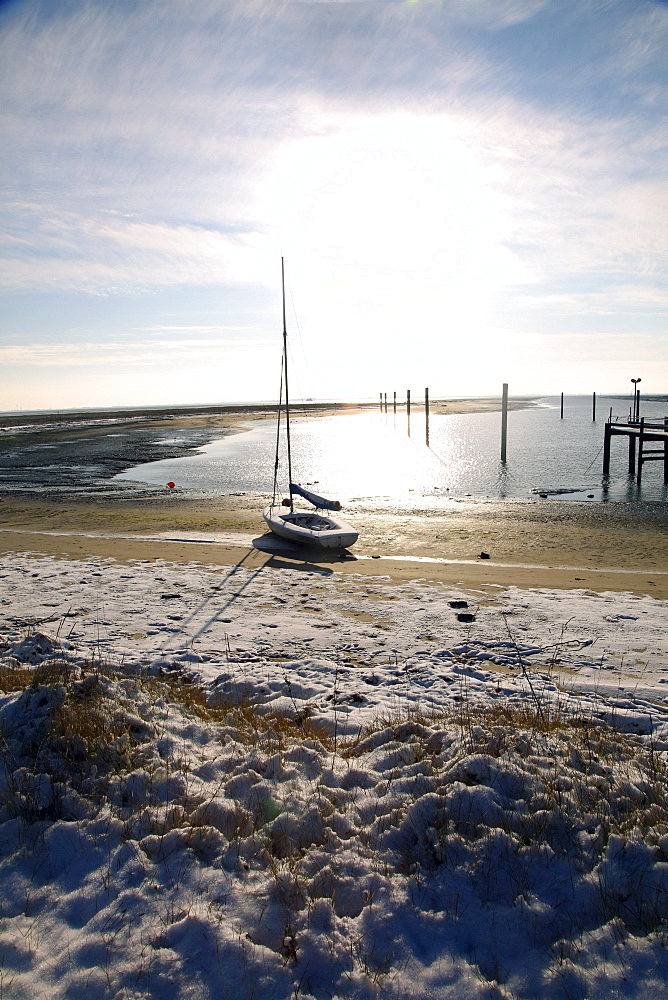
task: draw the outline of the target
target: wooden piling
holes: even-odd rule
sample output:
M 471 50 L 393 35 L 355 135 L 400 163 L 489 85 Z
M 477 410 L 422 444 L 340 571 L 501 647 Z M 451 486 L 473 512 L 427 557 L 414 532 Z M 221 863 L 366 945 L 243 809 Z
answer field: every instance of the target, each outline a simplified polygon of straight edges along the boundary
M 628 472 L 632 477 L 635 473 L 636 447 L 636 439 L 634 435 L 629 435 L 628 464 Z
M 408 388 L 407 393 L 406 409 L 407 415 L 407 432 L 410 437 L 410 425 L 411 403 L 411 392 Z
M 610 412 L 610 420 L 606 423 L 604 433 L 603 464 L 603 468 L 602 472 L 604 477 L 609 477 L 610 469 L 611 440 L 612 436 L 612 409 Z
M 564 394 L 562 391 L 561 396 L 560 418 L 563 419 L 564 415 Z
M 429 389 L 425 387 L 425 432 L 426 444 L 429 448 Z
M 596 392 L 593 392 L 592 407 L 592 421 L 595 422 L 596 420 Z
M 387 393 L 384 393 L 384 410 L 386 414 L 387 412 Z
M 381 391 L 380 396 L 380 410 L 382 413 L 383 409 L 383 394 Z
M 393 396 L 393 412 L 396 417 L 397 405 L 397 396 L 396 391 L 394 391 Z
M 506 464 L 507 446 L 507 424 L 508 402 L 508 384 L 504 382 L 502 393 L 502 411 L 501 434 L 501 462 Z
M 640 418 L 640 431 L 638 439 L 638 457 L 636 481 L 638 486 L 641 486 L 643 459 L 643 450 L 645 442 L 644 437 L 644 418 Z

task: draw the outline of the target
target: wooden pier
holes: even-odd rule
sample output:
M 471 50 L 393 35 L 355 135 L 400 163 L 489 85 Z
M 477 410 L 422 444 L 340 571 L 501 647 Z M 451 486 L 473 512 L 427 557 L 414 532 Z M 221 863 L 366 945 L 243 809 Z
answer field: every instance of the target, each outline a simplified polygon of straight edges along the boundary
M 643 418 L 621 422 L 612 417 L 606 422 L 603 455 L 603 476 L 609 476 L 610 466 L 611 440 L 613 436 L 623 436 L 628 438 L 628 475 L 635 475 L 637 483 L 641 483 L 644 462 L 655 460 L 663 461 L 663 481 L 668 484 L 668 417 L 663 418 L 663 422 L 650 422 Z M 647 447 L 657 443 L 661 444 L 660 448 Z

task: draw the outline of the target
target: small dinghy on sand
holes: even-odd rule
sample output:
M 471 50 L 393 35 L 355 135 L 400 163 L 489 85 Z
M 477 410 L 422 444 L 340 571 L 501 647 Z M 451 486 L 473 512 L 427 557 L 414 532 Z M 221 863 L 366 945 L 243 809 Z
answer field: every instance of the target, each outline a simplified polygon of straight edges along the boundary
M 290 500 L 284 500 L 281 504 L 273 503 L 263 511 L 263 516 L 270 529 L 276 534 L 291 541 L 302 544 L 319 546 L 325 548 L 346 548 L 354 544 L 358 538 L 357 530 L 336 517 L 323 514 L 318 511 L 325 509 L 339 510 L 340 505 L 335 501 L 329 501 L 311 494 L 295 484 L 290 484 Z M 296 493 L 315 503 L 316 511 L 296 509 L 292 506 L 292 497 Z
M 358 540 L 358 531 L 333 515 L 341 509 L 340 502 L 328 500 L 292 483 L 290 436 L 290 420 L 287 357 L 287 335 L 285 313 L 285 295 L 284 264 L 282 259 L 283 327 L 283 349 L 281 369 L 281 395 L 279 400 L 275 463 L 274 470 L 274 495 L 272 503 L 263 511 L 264 520 L 274 534 L 298 544 L 328 548 L 347 548 Z M 279 448 L 281 433 L 281 416 L 284 405 L 285 417 L 288 470 L 289 498 L 276 502 L 279 461 Z M 300 496 L 312 504 L 316 510 L 294 509 L 294 495 Z M 285 393 L 285 402 L 283 405 L 283 388 Z

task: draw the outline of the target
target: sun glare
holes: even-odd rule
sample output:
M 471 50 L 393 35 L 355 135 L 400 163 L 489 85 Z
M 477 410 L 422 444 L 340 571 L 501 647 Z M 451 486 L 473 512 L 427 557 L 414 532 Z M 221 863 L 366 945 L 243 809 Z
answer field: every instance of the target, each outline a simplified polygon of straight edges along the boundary
M 445 270 L 460 277 L 467 276 L 474 259 L 476 270 L 481 266 L 480 251 L 484 248 L 483 266 L 507 233 L 507 207 L 503 195 L 494 189 L 491 172 L 464 137 L 464 127 L 446 117 L 399 114 L 358 118 L 333 118 L 319 124 L 317 134 L 285 144 L 260 192 L 262 214 L 280 234 L 298 247 L 318 247 L 330 257 L 341 257 L 352 266 L 363 266 L 405 273 L 431 272 L 442 276 Z M 504 254 L 487 262 L 500 269 L 497 280 L 514 280 L 517 264 Z
M 498 291 L 510 284 L 532 280 L 524 265 L 509 247 L 515 219 L 496 164 L 493 168 L 472 133 L 470 124 L 451 117 L 402 113 L 372 116 L 313 118 L 309 136 L 285 143 L 258 193 L 257 214 L 267 222 L 267 243 L 275 242 L 288 259 L 289 279 L 299 284 L 299 312 L 306 328 L 310 323 L 320 336 L 335 335 L 339 344 L 348 342 L 362 363 L 368 353 L 380 360 L 388 351 L 395 371 L 402 343 L 410 336 L 423 367 L 431 345 L 438 354 L 443 331 L 462 337 L 484 354 L 495 349 L 495 314 Z

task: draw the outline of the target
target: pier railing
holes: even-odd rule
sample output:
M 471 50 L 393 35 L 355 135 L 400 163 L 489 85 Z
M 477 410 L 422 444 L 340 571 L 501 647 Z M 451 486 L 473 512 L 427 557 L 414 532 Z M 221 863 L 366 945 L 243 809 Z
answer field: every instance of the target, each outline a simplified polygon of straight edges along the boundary
M 664 432 L 668 426 L 668 417 L 663 418 L 660 422 L 649 421 L 644 417 L 637 420 L 629 419 L 628 417 L 616 416 L 611 415 L 608 419 L 608 423 L 612 423 L 616 426 L 623 426 L 639 428 L 643 427 L 648 431 L 653 429 Z
M 628 438 L 628 475 L 635 475 L 637 483 L 641 483 L 643 464 L 648 461 L 659 460 L 664 462 L 663 479 L 664 483 L 668 483 L 668 417 L 664 417 L 662 421 L 647 421 L 644 417 L 636 420 L 612 416 L 611 414 L 605 426 L 603 458 L 603 475 L 608 477 L 610 469 L 611 440 L 613 436 L 624 436 Z M 661 448 L 650 448 L 647 444 L 659 442 Z

